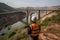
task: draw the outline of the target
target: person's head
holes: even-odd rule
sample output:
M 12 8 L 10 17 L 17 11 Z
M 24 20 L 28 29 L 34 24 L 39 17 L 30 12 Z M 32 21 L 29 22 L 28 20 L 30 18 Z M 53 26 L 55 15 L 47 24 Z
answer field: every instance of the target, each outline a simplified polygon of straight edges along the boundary
M 32 23 L 36 23 L 36 19 L 37 20 L 36 16 L 33 16 L 31 19 Z

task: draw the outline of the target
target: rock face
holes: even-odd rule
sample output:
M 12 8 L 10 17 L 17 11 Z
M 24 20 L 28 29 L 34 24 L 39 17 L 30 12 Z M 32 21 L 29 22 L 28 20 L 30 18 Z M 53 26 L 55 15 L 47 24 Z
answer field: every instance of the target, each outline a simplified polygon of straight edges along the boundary
M 26 13 L 20 12 L 16 13 L 12 13 L 4 14 L 0 14 L 0 30 L 5 27 L 7 27 L 7 26 L 17 22 L 18 21 L 22 20 L 24 17 L 25 19 Z

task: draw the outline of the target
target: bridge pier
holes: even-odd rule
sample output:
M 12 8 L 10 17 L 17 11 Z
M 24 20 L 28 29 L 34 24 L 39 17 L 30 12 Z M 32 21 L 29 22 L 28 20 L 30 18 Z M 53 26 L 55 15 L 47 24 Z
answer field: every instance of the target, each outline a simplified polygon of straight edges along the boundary
M 47 11 L 46 9 L 46 14 L 48 14 Z
M 26 21 L 28 25 L 28 9 L 26 15 Z
M 40 18 L 40 10 L 37 12 L 39 12 L 38 15 L 38 21 Z
M 30 25 L 32 23 L 31 18 L 32 18 L 32 14 L 35 14 L 31 12 L 31 10 L 28 10 L 27 9 L 26 17 L 26 21 L 28 26 L 29 22 L 30 21 Z M 38 11 L 38 15 L 37 13 L 38 17 L 38 21 L 40 19 L 40 15 L 41 11 L 45 12 L 47 16 L 47 14 L 52 12 L 48 12 L 51 10 L 32 10 L 33 11 Z M 29 20 L 27 19 L 29 19 L 31 20 Z M 30 15 L 30 18 L 29 17 Z
M 30 25 L 32 23 L 31 19 L 32 17 L 32 13 L 30 13 Z

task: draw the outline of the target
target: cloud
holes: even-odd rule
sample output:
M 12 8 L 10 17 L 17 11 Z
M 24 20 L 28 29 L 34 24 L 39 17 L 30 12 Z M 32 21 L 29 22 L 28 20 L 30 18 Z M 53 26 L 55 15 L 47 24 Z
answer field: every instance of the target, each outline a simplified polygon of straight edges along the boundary
M 27 6 L 32 7 L 30 6 L 34 7 L 38 7 L 51 6 L 56 5 L 60 5 L 60 0 L 0 0 L 0 2 L 6 3 L 8 5 L 14 7 L 29 7 Z

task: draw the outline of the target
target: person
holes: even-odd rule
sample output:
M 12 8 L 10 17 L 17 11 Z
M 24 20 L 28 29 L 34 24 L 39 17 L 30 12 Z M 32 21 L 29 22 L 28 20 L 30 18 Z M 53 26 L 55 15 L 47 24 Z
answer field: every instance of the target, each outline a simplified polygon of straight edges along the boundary
M 32 24 L 30 24 L 31 33 L 30 34 L 32 39 L 34 40 L 38 40 L 39 34 L 41 29 L 39 24 L 36 23 L 36 19 L 37 20 L 35 16 L 33 16 L 31 20 L 32 22 Z

